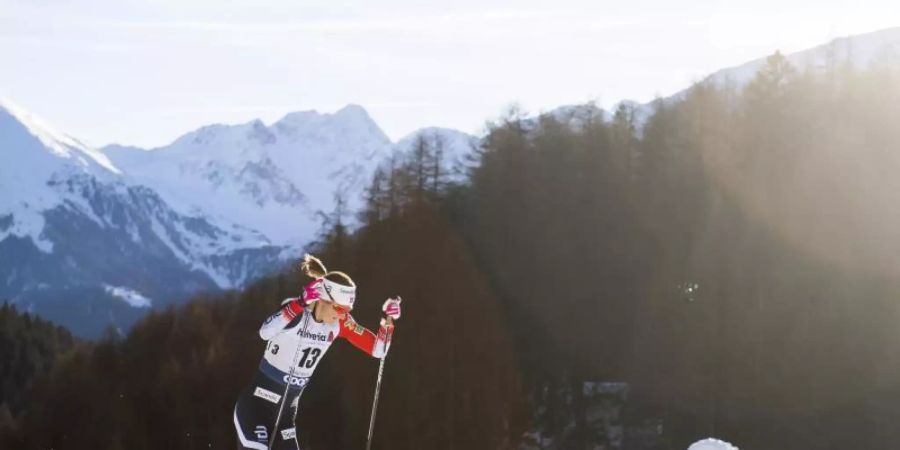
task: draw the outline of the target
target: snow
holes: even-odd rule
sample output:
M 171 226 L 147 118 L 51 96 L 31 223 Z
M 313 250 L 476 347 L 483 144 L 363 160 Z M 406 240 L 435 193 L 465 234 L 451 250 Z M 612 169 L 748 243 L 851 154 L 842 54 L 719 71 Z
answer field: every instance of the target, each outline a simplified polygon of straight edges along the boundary
M 175 257 L 193 270 L 199 271 L 208 275 L 221 289 L 235 288 L 248 280 L 244 279 L 231 280 L 228 275 L 215 267 L 209 265 L 206 261 L 210 256 L 225 254 L 237 249 L 262 247 L 270 244 L 264 238 L 251 230 L 242 229 L 238 227 L 232 227 L 233 234 L 225 233 L 220 229 L 212 236 L 204 236 L 192 233 L 186 229 L 180 220 L 164 222 L 158 217 L 154 217 L 151 222 L 151 228 L 156 236 L 172 251 Z
M 720 440 L 712 438 L 708 438 L 697 442 L 691 445 L 687 450 L 738 450 L 738 448 L 727 442 Z
M 63 191 L 59 193 L 63 198 L 63 200 L 71 209 L 76 211 L 90 220 L 102 228 L 105 228 L 109 226 L 106 218 L 102 218 L 96 214 L 93 208 L 84 197 Z
M 106 292 L 122 300 L 131 306 L 137 308 L 150 308 L 152 305 L 152 300 L 142 295 L 137 291 L 124 287 L 120 287 L 108 285 L 103 285 Z
M 42 233 L 45 221 L 41 212 L 31 207 L 28 203 L 23 203 L 12 216 L 12 222 L 10 226 L 4 230 L 0 231 L 0 242 L 11 236 L 30 238 L 34 244 L 41 252 L 49 254 L 53 252 L 53 243 L 45 238 Z

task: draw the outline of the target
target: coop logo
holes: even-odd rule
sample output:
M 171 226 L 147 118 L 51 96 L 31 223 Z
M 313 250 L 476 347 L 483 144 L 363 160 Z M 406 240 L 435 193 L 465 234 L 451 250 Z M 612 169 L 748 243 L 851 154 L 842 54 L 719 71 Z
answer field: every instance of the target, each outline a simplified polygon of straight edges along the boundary
M 295 386 L 303 388 L 308 382 L 309 378 L 299 377 L 295 377 L 288 375 L 284 375 L 283 379 L 284 383 L 288 384 L 292 386 Z

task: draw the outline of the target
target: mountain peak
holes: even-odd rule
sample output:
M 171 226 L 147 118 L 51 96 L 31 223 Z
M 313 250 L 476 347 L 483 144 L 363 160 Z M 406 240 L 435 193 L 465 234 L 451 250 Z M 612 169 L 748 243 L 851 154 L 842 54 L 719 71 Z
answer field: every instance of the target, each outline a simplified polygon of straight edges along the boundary
M 262 144 L 268 144 L 274 142 L 275 138 L 263 122 L 257 118 L 245 123 L 232 125 L 224 124 L 215 124 L 203 126 L 176 139 L 169 147 L 185 147 L 189 148 L 198 147 L 231 145 L 237 142 L 250 140 L 257 141 Z
M 291 112 L 287 114 L 281 119 L 274 123 L 273 127 L 282 128 L 293 127 L 302 127 L 317 126 L 337 119 L 341 121 L 349 120 L 354 121 L 374 123 L 374 121 L 365 109 L 361 106 L 357 104 L 348 104 L 332 114 L 326 113 L 320 113 L 315 110 L 308 110 Z
M 270 127 L 272 131 L 283 134 L 291 139 L 301 136 L 309 138 L 331 140 L 334 135 L 350 136 L 354 135 L 366 140 L 375 135 L 380 144 L 389 144 L 390 140 L 364 108 L 357 104 L 349 104 L 333 113 L 320 113 L 314 110 L 300 111 L 289 113 Z
M 371 118 L 365 108 L 360 105 L 351 103 L 345 106 L 336 112 L 334 116 L 349 117 L 356 117 L 371 120 Z
M 78 167 L 87 168 L 94 166 L 100 166 L 103 170 L 117 174 L 121 173 L 104 154 L 63 133 L 57 131 L 46 122 L 37 116 L 18 106 L 9 99 L 0 98 L 0 128 L 5 136 L 9 136 L 11 151 L 17 152 L 25 160 L 35 162 L 34 155 L 27 156 L 23 152 L 31 152 L 35 150 L 41 150 L 59 159 L 71 161 Z
M 55 130 L 42 119 L 20 107 L 7 98 L 0 98 L 0 111 L 6 112 L 7 115 L 27 129 L 28 132 L 39 139 L 53 152 L 61 156 L 69 153 L 62 146 L 82 147 L 83 144 L 66 135 Z
M 287 113 L 284 117 L 273 124 L 274 127 L 281 123 L 292 123 L 305 122 L 320 117 L 320 114 L 315 110 L 305 110 L 303 111 L 296 111 Z

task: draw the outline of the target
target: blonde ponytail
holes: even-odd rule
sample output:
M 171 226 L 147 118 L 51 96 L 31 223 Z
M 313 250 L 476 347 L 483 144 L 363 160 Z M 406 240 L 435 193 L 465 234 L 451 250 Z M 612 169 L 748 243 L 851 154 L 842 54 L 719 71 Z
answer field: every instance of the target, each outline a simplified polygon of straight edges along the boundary
M 319 259 L 312 255 L 308 254 L 304 254 L 303 260 L 300 267 L 305 274 L 311 278 L 317 279 L 325 276 L 328 272 L 323 263 Z
M 328 271 L 320 260 L 314 256 L 306 253 L 301 264 L 301 269 L 305 274 L 311 278 L 318 279 L 324 278 L 330 281 L 338 283 L 342 285 L 355 288 L 356 286 L 354 282 L 346 273 L 338 271 Z

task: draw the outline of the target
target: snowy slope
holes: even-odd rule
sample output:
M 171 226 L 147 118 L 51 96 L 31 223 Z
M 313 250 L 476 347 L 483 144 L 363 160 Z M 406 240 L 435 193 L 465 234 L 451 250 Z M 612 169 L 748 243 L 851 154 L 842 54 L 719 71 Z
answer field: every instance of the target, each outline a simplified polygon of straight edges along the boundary
M 900 26 L 870 33 L 834 39 L 828 43 L 809 49 L 786 55 L 787 60 L 801 72 L 820 72 L 843 65 L 848 65 L 858 68 L 866 68 L 878 64 L 900 65 Z M 730 86 L 740 89 L 747 85 L 766 63 L 767 56 L 733 67 L 722 69 L 706 77 L 704 81 L 720 86 Z M 652 113 L 656 101 L 635 107 L 635 114 L 639 124 L 643 124 Z M 686 89 L 660 100 L 664 102 L 676 101 L 684 98 L 688 91 Z
M 0 157 L 4 162 L 0 168 L 0 218 L 6 218 L 0 228 L 0 241 L 11 235 L 30 238 L 41 251 L 50 252 L 53 244 L 41 235 L 44 223 L 41 212 L 60 204 L 62 200 L 52 187 L 46 183 L 53 178 L 82 173 L 108 180 L 120 173 L 103 154 L 88 148 L 73 138 L 53 130 L 40 119 L 5 99 L 0 100 Z
M 361 107 L 350 105 L 333 114 L 322 114 L 312 111 L 291 113 L 268 127 L 258 120 L 239 125 L 210 125 L 184 135 L 168 146 L 151 150 L 112 146 L 102 150 L 132 178 L 157 190 L 169 202 L 258 230 L 275 243 L 299 248 L 313 237 L 320 224 L 319 214 L 332 212 L 336 193 L 341 193 L 352 210 L 361 205 L 359 194 L 368 183 L 375 166 L 391 153 L 392 143 Z
M 838 38 L 820 46 L 785 55 L 789 62 L 801 72 L 809 71 L 814 72 L 847 64 L 857 68 L 865 68 L 877 64 L 900 65 L 900 26 L 870 33 Z M 747 85 L 766 63 L 768 55 L 737 66 L 721 69 L 707 76 L 703 81 L 722 86 L 731 86 L 739 89 Z M 674 102 L 684 98 L 690 89 L 685 89 L 672 95 L 643 104 L 630 100 L 623 100 L 619 103 L 633 110 L 636 123 L 640 126 L 652 115 L 657 102 Z M 585 115 L 595 113 L 595 107 L 588 105 L 565 105 L 545 113 L 567 123 L 577 121 Z M 605 111 L 604 116 L 609 120 L 618 105 L 610 111 Z
M 900 26 L 875 32 L 835 39 L 828 43 L 809 49 L 786 55 L 788 61 L 802 72 L 809 71 L 822 71 L 845 64 L 860 68 L 870 67 L 875 64 L 900 64 Z M 763 57 L 735 67 L 723 69 L 710 75 L 706 80 L 718 84 L 733 83 L 736 87 L 745 86 L 766 63 L 767 58 Z

